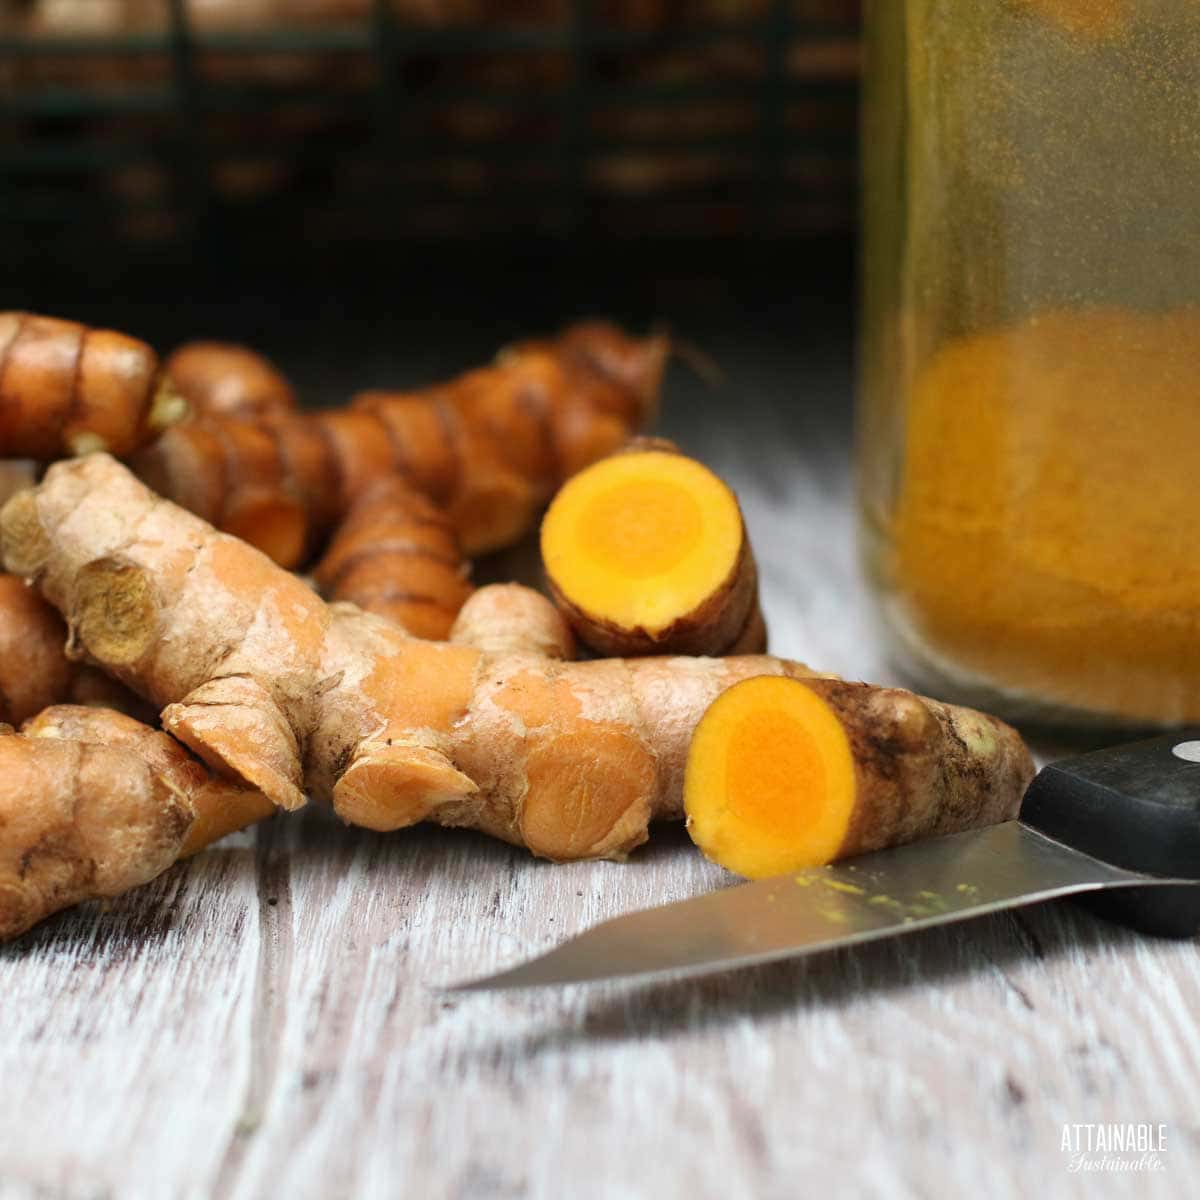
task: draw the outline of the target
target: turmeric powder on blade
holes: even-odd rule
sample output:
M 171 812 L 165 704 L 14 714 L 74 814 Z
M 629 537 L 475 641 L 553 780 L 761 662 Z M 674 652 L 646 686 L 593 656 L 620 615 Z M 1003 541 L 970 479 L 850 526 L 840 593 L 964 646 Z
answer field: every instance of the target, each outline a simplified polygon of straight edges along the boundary
M 1048 312 L 1012 326 L 959 339 L 944 346 L 918 375 L 907 405 L 906 450 L 889 557 L 882 563 L 894 620 L 917 656 L 941 674 L 1054 708 L 1104 714 L 1134 722 L 1200 721 L 1200 563 L 1194 521 L 1200 506 L 1200 309 L 1148 314 L 1120 309 Z

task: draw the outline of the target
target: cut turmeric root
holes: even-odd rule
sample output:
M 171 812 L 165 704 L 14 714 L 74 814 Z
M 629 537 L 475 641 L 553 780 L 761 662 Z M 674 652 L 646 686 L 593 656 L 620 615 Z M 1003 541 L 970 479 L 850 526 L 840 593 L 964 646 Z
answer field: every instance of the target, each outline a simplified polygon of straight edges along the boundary
M 187 414 L 187 406 L 161 370 L 156 353 L 145 343 L 120 333 L 90 328 L 75 322 L 17 312 L 0 312 L 0 458 L 26 458 L 44 461 L 100 450 L 127 456 Z
M 748 879 L 773 876 L 921 838 L 945 835 L 1014 818 L 1034 768 L 1020 737 L 1001 721 L 972 710 L 945 705 L 904 691 L 830 679 L 794 679 L 764 676 L 739 683 L 717 698 L 698 723 L 688 754 L 683 794 L 689 833 L 707 858 Z
M 589 467 L 568 481 L 556 495 L 542 523 L 541 547 L 547 578 L 556 600 L 581 641 L 605 656 L 657 653 L 696 654 L 758 653 L 765 649 L 766 631 L 758 603 L 756 570 L 737 500 L 727 485 L 702 464 L 679 453 L 669 442 L 642 438 L 623 451 Z
M 526 589 L 482 589 L 465 606 L 450 642 L 424 641 L 349 604 L 327 605 L 304 584 L 246 545 L 155 496 L 112 459 L 94 456 L 54 465 L 37 488 L 14 496 L 0 515 L 0 543 L 6 565 L 30 579 L 67 618 L 74 642 L 94 662 L 163 709 L 163 726 L 223 776 L 263 791 L 279 808 L 296 809 L 309 797 L 329 802 L 345 820 L 378 830 L 396 829 L 423 820 L 479 828 L 553 859 L 623 856 L 646 839 L 651 819 L 681 816 L 682 771 L 691 730 L 708 704 L 726 687 L 752 674 L 809 674 L 803 665 L 759 656 L 726 659 L 563 662 L 571 643 L 551 602 Z
M 171 356 L 176 386 L 145 342 L 78 323 L 21 313 L 0 313 L 0 457 L 45 461 L 98 450 L 134 459 L 136 469 L 155 489 L 230 533 L 248 540 L 287 568 L 308 562 L 370 485 L 397 473 L 445 510 L 466 554 L 473 556 L 518 541 L 562 480 L 618 447 L 652 414 L 669 348 L 664 337 L 634 339 L 599 321 L 577 325 L 552 340 L 525 343 L 503 352 L 493 365 L 419 392 L 363 392 L 345 409 L 300 414 L 289 382 L 264 358 L 240 346 L 193 342 Z

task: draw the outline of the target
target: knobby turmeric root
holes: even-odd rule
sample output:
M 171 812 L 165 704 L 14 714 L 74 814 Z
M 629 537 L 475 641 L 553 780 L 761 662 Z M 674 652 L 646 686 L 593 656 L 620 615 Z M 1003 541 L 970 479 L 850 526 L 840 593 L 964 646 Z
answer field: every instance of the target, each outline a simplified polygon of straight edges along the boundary
M 231 533 L 250 541 L 279 564 L 295 568 L 309 557 L 313 533 L 309 512 L 293 486 L 274 431 L 248 419 L 203 417 L 177 426 L 134 458 L 139 473 L 150 486 Z
M 309 796 L 330 803 L 345 820 L 374 829 L 396 829 L 425 819 L 478 828 L 552 858 L 620 857 L 645 840 L 651 818 L 681 815 L 682 773 L 690 734 L 704 709 L 725 688 L 749 675 L 810 673 L 802 665 L 764 657 L 563 662 L 548 656 L 570 652 L 560 616 L 542 596 L 484 589 L 467 602 L 451 642 L 426 642 L 350 605 L 328 605 L 301 582 L 250 547 L 154 495 L 118 463 L 101 455 L 53 465 L 38 488 L 13 497 L 0 515 L 0 545 L 6 565 L 30 579 L 66 617 L 76 650 L 162 708 L 163 726 L 222 775 L 260 789 L 278 806 L 294 810 Z
M 199 417 L 230 417 L 253 421 L 292 413 L 296 407 L 296 396 L 290 383 L 269 360 L 249 348 L 234 344 L 210 341 L 194 341 L 179 347 L 167 359 L 166 370 L 178 393 L 186 400 L 192 413 Z
M 550 601 L 517 588 L 482 589 L 465 604 L 450 642 L 427 642 L 351 605 L 329 604 L 255 550 L 156 496 L 112 459 L 97 455 L 53 466 L 37 489 L 16 495 L 0 513 L 0 549 L 7 567 L 28 577 L 65 616 L 77 650 L 163 708 L 163 725 L 225 778 L 260 790 L 279 807 L 297 808 L 309 797 L 330 802 L 344 820 L 376 830 L 396 829 L 424 820 L 479 829 L 550 858 L 622 857 L 646 839 L 652 818 L 682 816 L 683 776 L 692 731 L 714 700 L 738 682 L 756 676 L 812 677 L 803 665 L 769 657 L 637 659 L 564 662 L 550 656 L 569 651 L 569 639 Z M 977 756 L 974 770 L 990 774 L 971 791 L 938 794 L 949 810 L 942 822 L 982 820 L 979 794 L 1006 798 L 995 809 L 1006 812 L 1025 785 L 1027 759 L 1015 751 Z M 987 724 L 1006 746 L 1015 734 Z M 908 797 L 914 806 L 927 804 L 924 792 Z
M 741 682 L 718 697 L 699 722 L 688 755 L 685 778 L 685 804 L 689 833 L 707 857 L 742 876 L 763 878 L 926 837 L 943 835 L 1014 818 L 1035 768 L 1018 733 L 991 716 L 926 699 L 903 690 L 835 680 L 762 677 Z
M 662 439 L 639 439 L 624 450 L 585 469 L 564 484 L 548 508 L 541 530 L 542 557 L 551 591 L 580 640 L 605 655 L 758 653 L 765 649 L 766 631 L 758 601 L 756 568 L 737 501 L 731 490 L 710 470 Z
M 366 392 L 348 409 L 276 416 L 263 426 L 214 417 L 176 426 L 136 458 L 135 469 L 156 490 L 216 525 L 247 539 L 285 566 L 297 566 L 324 541 L 369 485 L 397 473 L 446 510 L 464 554 L 470 557 L 517 541 L 561 481 L 620 446 L 652 413 L 668 350 L 665 338 L 633 339 L 603 324 L 584 324 L 551 341 L 514 348 L 492 365 L 439 386 L 412 393 Z M 274 516 L 268 521 L 261 513 L 274 497 Z
M 0 313 L 0 458 L 26 458 L 46 461 L 102 449 L 124 457 L 158 435 L 161 430 L 186 416 L 187 407 L 160 368 L 156 353 L 145 343 L 116 332 L 89 328 L 79 323 L 18 312 Z
M 477 592 L 464 604 L 449 634 L 449 640 L 468 644 L 489 655 L 530 654 L 549 659 L 571 660 L 575 653 L 575 644 L 572 632 L 564 617 L 539 593 L 523 585 L 511 583 L 490 585 Z
M 133 754 L 166 780 L 172 791 L 187 798 L 195 816 L 180 845 L 178 857 L 186 858 L 221 838 L 274 815 L 275 807 L 262 793 L 214 774 L 172 737 L 127 715 L 103 708 L 72 705 L 57 705 L 46 708 L 21 726 L 22 736 L 104 746 Z
M 48 915 L 87 899 L 114 897 L 157 876 L 179 858 L 223 834 L 270 813 L 270 804 L 237 784 L 218 779 L 167 736 L 113 711 L 62 707 L 48 710 L 18 733 L 0 730 L 0 941 L 17 936 Z
M 399 475 L 378 480 L 356 501 L 314 572 L 314 579 L 329 600 L 352 602 L 364 610 L 394 621 L 415 636 L 437 640 L 446 639 L 460 609 L 473 590 L 467 578 L 469 566 L 460 553 L 456 536 L 446 514 Z
M 123 686 L 92 666 L 69 660 L 64 651 L 68 633 L 60 615 L 18 577 L 0 574 L 0 723 L 16 726 L 52 703 L 97 704 L 140 715 L 150 715 L 140 699 Z

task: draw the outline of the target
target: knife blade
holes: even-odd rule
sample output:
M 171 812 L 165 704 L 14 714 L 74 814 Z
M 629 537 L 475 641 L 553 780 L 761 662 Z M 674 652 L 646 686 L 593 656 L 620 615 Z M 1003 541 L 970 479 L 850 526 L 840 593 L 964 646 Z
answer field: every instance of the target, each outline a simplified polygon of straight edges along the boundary
M 1194 936 L 1200 928 L 1200 732 L 1194 730 L 1073 758 L 1043 768 L 1025 795 L 1020 820 L 876 852 L 835 864 L 732 887 L 605 921 L 540 956 L 499 973 L 450 986 L 453 991 L 477 991 L 579 983 L 627 977 L 704 973 L 817 953 L 1063 897 L 1105 893 L 1103 914 L 1145 931 L 1170 936 Z

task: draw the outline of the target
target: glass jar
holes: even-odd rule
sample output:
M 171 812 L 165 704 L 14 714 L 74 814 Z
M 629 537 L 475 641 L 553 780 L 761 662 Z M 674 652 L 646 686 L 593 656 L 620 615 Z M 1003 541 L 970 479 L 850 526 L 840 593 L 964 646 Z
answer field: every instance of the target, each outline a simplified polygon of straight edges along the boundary
M 1193 0 L 873 0 L 868 9 L 864 145 L 865 165 L 864 304 L 860 415 L 860 484 L 867 559 L 893 646 L 918 684 L 1026 719 L 1133 725 L 1200 721 L 1200 50 L 1200 4 Z

